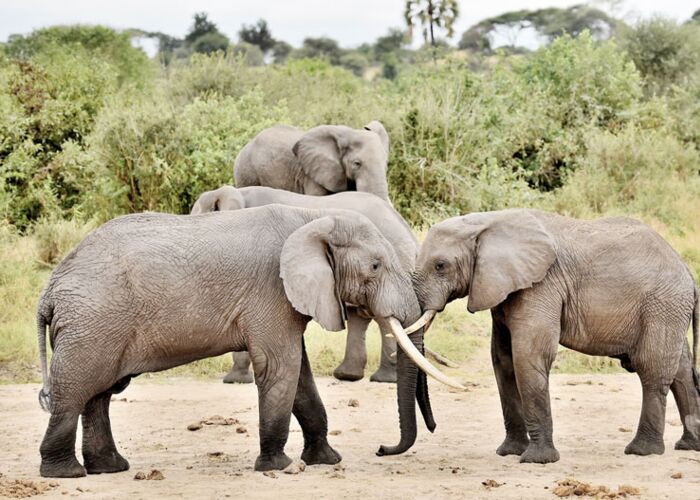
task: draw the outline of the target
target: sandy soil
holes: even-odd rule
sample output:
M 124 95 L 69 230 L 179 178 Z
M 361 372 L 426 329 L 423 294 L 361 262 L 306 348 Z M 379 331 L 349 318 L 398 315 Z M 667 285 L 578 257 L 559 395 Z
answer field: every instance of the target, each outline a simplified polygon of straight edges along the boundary
M 258 450 L 256 390 L 254 386 L 228 386 L 220 383 L 185 379 L 137 380 L 112 403 L 113 430 L 120 450 L 131 463 L 130 472 L 50 482 L 38 477 L 39 457 L 38 449 L 48 416 L 38 408 L 36 384 L 0 386 L 0 420 L 3 432 L 0 441 L 0 484 L 8 485 L 14 480 L 35 481 L 40 497 L 133 498 L 181 497 L 190 498 L 254 497 L 285 498 L 307 497 L 424 498 L 446 497 L 491 498 L 556 498 L 553 493 L 558 481 L 571 478 L 616 490 L 622 484 L 639 487 L 643 498 L 700 498 L 700 453 L 673 451 L 673 445 L 682 433 L 674 401 L 669 397 L 666 433 L 666 455 L 649 457 L 624 456 L 623 450 L 635 430 L 642 394 L 634 375 L 552 376 L 555 441 L 562 458 L 556 465 L 519 464 L 517 457 L 500 458 L 494 453 L 504 434 L 497 393 L 492 377 L 482 379 L 466 393 L 456 393 L 431 382 L 433 408 L 439 426 L 433 436 L 422 427 L 415 447 L 403 456 L 379 458 L 374 454 L 379 444 L 396 444 L 398 432 L 394 387 L 370 382 L 344 383 L 326 378 L 316 380 L 328 411 L 332 445 L 343 455 L 342 467 L 312 466 L 300 474 L 268 477 L 251 469 Z M 198 431 L 187 431 L 187 426 L 216 415 L 238 420 L 231 425 L 204 425 Z M 302 435 L 294 421 L 286 452 L 298 458 L 302 447 Z M 161 472 L 164 480 L 134 480 L 138 472 L 148 477 L 154 468 Z M 350 399 L 358 400 L 359 406 L 348 406 Z M 490 488 L 481 483 L 493 479 Z

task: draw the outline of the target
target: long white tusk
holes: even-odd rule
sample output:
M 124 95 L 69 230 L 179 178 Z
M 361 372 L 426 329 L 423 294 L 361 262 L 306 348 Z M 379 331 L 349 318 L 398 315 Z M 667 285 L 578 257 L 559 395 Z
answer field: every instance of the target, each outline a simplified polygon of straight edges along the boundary
M 462 390 L 468 390 L 463 385 L 455 381 L 441 372 L 425 359 L 406 334 L 400 322 L 393 317 L 389 317 L 388 320 L 393 334 L 402 350 L 412 359 L 421 370 L 438 381 L 443 383 L 451 387 Z
M 408 327 L 404 329 L 406 334 L 410 334 L 425 326 L 430 324 L 436 313 L 436 310 L 427 310 L 418 320 Z

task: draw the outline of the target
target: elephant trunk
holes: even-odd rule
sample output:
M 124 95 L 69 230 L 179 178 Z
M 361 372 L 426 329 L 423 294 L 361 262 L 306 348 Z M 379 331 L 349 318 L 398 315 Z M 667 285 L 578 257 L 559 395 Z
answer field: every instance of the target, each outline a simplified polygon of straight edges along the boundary
M 430 429 L 431 422 L 434 430 L 434 423 L 427 395 L 427 385 L 420 389 L 421 395 L 417 393 L 419 375 L 420 371 L 417 366 L 402 349 L 398 349 L 397 356 L 397 396 L 399 411 L 400 435 L 400 443 L 395 446 L 381 446 L 376 454 L 380 456 L 401 454 L 408 450 L 415 442 L 417 434 L 415 403 L 418 395 L 421 402 L 420 407 L 423 412 L 428 411 L 430 416 L 423 415 Z M 408 336 L 419 351 L 423 351 L 423 332 L 420 330 Z

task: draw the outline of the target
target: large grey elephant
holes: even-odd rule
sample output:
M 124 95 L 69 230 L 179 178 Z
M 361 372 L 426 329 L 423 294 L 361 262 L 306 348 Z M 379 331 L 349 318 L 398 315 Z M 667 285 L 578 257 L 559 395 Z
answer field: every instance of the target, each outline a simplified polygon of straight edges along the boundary
M 389 137 L 383 125 L 377 121 L 372 121 L 361 130 L 339 125 L 324 125 L 315 127 L 305 132 L 293 127 L 282 125 L 275 126 L 262 131 L 239 152 L 234 164 L 234 176 L 237 187 L 264 186 L 316 196 L 346 191 L 358 191 L 371 193 L 388 200 L 388 189 L 386 175 L 389 150 Z
M 323 197 L 303 195 L 282 190 L 265 187 L 253 187 L 237 188 L 230 186 L 224 186 L 215 190 L 203 193 L 194 204 L 191 213 L 197 214 L 215 211 L 232 210 L 262 206 L 277 203 L 289 206 L 318 209 L 349 209 L 364 215 L 374 224 L 393 247 L 401 264 L 402 268 L 412 270 L 418 250 L 418 241 L 408 225 L 389 203 L 371 194 L 356 192 L 346 192 Z M 365 335 L 371 318 L 362 315 L 358 308 L 350 306 L 346 308 L 348 332 L 344 361 L 334 370 L 334 375 L 337 379 L 354 381 L 363 378 L 367 357 Z M 396 342 L 385 329 L 382 333 L 382 351 L 380 365 L 376 372 L 369 379 L 378 382 L 396 382 L 396 359 L 392 356 L 396 349 Z M 233 353 L 234 366 L 223 380 L 228 383 L 251 383 L 253 379 L 249 371 L 250 361 L 247 352 Z
M 642 411 L 636 435 L 624 451 L 628 454 L 646 455 L 664 453 L 663 437 L 666 397 L 669 387 L 674 394 L 684 429 L 675 449 L 700 450 L 700 394 L 696 364 L 698 337 L 698 291 L 691 274 L 679 255 L 653 230 L 639 221 L 622 217 L 586 221 L 534 210 L 505 210 L 454 217 L 431 227 L 420 250 L 413 282 L 426 320 L 450 301 L 468 296 L 468 311 L 492 310 L 492 359 L 502 406 L 506 436 L 496 453 L 521 455 L 521 462 L 551 463 L 560 459 L 553 443 L 548 376 L 559 344 L 586 354 L 610 356 L 621 360 L 623 368 L 639 374 L 643 392 Z M 693 317 L 693 349 L 692 356 L 685 335 Z
M 292 461 L 284 452 L 292 412 L 301 425 L 304 438 L 303 460 L 310 464 L 336 464 L 342 457 L 328 444 L 326 413 L 315 386 L 302 338 L 307 322 L 313 318 L 330 331 L 344 328 L 344 304 L 349 302 L 387 323 L 403 349 L 398 351 L 397 380 L 401 436 L 398 446 L 380 448 L 379 454 L 403 453 L 413 444 L 416 436 L 415 405 L 416 398 L 430 430 L 434 429 L 425 376 L 411 360 L 442 381 L 451 382 L 422 357 L 423 330 L 407 335 L 401 327 L 421 315 L 411 284 L 409 270 L 403 269 L 392 247 L 368 219 L 348 211 L 310 210 L 275 205 L 242 211 L 180 216 L 151 213 L 124 216 L 108 222 L 87 236 L 53 271 L 38 304 L 38 335 L 44 384 L 38 400 L 52 414 L 41 447 L 41 475 L 48 477 L 76 477 L 91 473 L 119 472 L 130 466 L 117 450 L 110 429 L 109 410 L 110 396 L 123 390 L 134 376 L 245 348 L 252 358 L 259 395 L 260 453 L 255 462 L 255 470 L 283 469 Z M 77 461 L 74 450 L 78 417 L 82 414 L 84 467 Z M 47 371 L 45 333 L 47 325 L 53 352 L 49 377 Z

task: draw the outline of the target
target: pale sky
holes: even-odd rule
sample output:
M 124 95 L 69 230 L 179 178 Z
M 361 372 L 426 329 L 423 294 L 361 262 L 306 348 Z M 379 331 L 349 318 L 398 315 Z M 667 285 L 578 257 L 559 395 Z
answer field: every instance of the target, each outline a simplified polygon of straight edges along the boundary
M 201 0 L 195 1 L 167 0 L 0 0 L 0 42 L 15 33 L 27 33 L 37 28 L 58 24 L 105 24 L 117 29 L 138 28 L 150 31 L 159 31 L 180 37 L 188 31 L 194 12 L 205 11 L 221 30 L 235 41 L 242 23 L 251 24 L 261 17 L 267 20 L 274 37 L 298 46 L 305 37 L 329 36 L 338 40 L 343 47 L 353 47 L 365 42 L 372 42 L 392 27 L 404 27 L 403 12 L 404 0 Z M 452 42 L 456 42 L 464 30 L 480 20 L 512 10 L 574 5 L 585 0 L 503 0 L 477 1 L 465 0 L 459 2 L 461 13 L 456 26 L 456 35 Z M 646 17 L 656 13 L 684 21 L 700 6 L 700 1 L 686 0 L 625 0 L 620 12 L 630 19 L 639 16 Z

